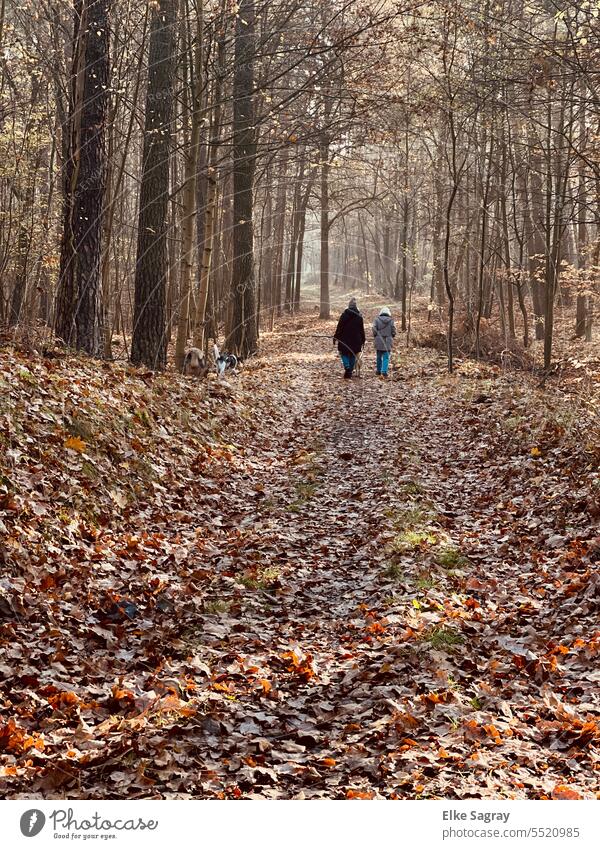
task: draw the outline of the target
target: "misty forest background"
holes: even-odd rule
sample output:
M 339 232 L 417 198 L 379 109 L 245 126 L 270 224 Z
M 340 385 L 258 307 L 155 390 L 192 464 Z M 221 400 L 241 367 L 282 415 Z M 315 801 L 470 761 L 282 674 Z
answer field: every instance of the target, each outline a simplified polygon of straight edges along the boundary
M 110 357 L 115 344 L 123 344 L 134 363 L 163 368 L 171 339 L 179 368 L 186 344 L 220 337 L 243 356 L 256 350 L 259 328 L 272 328 L 276 316 L 318 303 L 320 317 L 329 317 L 331 288 L 367 294 L 373 291 L 399 302 L 402 327 L 407 327 L 413 296 L 428 298 L 430 321 L 470 334 L 470 348 L 478 354 L 482 327 L 492 318 L 508 352 L 542 339 L 545 368 L 551 366 L 555 308 L 572 308 L 571 334 L 591 339 L 600 247 L 600 175 L 598 85 L 598 4 L 550 2 L 334 2 L 204 3 L 170 0 L 140 4 L 109 0 L 70 3 L 3 3 L 0 9 L 1 80 L 0 322 L 25 334 L 55 333 L 67 344 L 93 355 Z

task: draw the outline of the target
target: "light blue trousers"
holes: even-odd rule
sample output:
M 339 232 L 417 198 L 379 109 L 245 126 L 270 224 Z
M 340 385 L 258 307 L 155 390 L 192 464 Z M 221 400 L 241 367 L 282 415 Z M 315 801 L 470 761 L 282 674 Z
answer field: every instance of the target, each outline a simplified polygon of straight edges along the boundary
M 390 352 L 386 351 L 381 351 L 377 350 L 377 374 L 387 375 L 388 371 L 390 356 Z

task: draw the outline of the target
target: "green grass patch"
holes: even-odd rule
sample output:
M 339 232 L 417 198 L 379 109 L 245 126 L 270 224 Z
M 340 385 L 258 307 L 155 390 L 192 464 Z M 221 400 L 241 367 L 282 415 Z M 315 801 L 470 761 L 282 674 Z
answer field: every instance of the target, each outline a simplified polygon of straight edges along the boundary
M 429 529 L 423 530 L 406 530 L 397 535 L 390 544 L 390 549 L 393 553 L 402 554 L 421 548 L 425 548 L 437 544 L 437 536 Z
M 146 409 L 142 408 L 137 408 L 133 414 L 133 420 L 141 424 L 146 428 L 150 428 L 152 424 L 152 420 L 150 415 Z
M 254 573 L 248 570 L 239 577 L 239 582 L 249 589 L 256 590 L 267 590 L 271 588 L 279 581 L 280 571 L 277 567 L 268 567 Z
M 296 497 L 288 503 L 287 508 L 291 513 L 299 513 L 302 509 L 314 496 L 317 490 L 318 484 L 314 479 L 314 475 L 309 473 L 308 478 L 295 484 L 295 491 Z M 317 470 L 315 470 L 315 475 L 317 474 Z
M 414 504 L 409 507 L 399 512 L 397 516 L 395 524 L 400 529 L 416 528 L 431 524 L 435 520 L 436 514 L 430 507 L 422 505 Z
M 308 501 L 313 497 L 316 491 L 316 483 L 307 481 L 296 484 L 296 491 L 299 497 L 298 500 Z
M 394 595 L 389 595 L 384 598 L 382 602 L 384 606 L 389 607 L 399 604 L 402 600 L 402 596 Z
M 228 613 L 231 608 L 231 603 L 225 600 L 221 599 L 214 599 L 216 600 L 209 601 L 204 604 L 204 612 L 208 614 L 217 614 Z
M 81 469 L 83 474 L 90 479 L 95 480 L 99 478 L 100 476 L 98 469 L 88 461 L 83 461 Z
M 426 639 L 430 644 L 432 648 L 437 649 L 450 648 L 454 646 L 462 644 L 464 640 L 462 636 L 452 628 L 442 627 L 435 627 L 427 634 Z
M 416 587 L 422 590 L 432 589 L 437 585 L 437 581 L 435 577 L 430 573 L 422 573 L 417 576 L 416 583 Z
M 416 481 L 409 481 L 402 484 L 399 491 L 408 496 L 413 496 L 422 495 L 424 492 L 424 487 L 420 482 Z
M 27 383 L 31 385 L 37 385 L 37 380 L 30 370 L 24 367 L 18 371 L 18 376 L 22 381 Z
M 522 416 L 516 415 L 517 416 L 512 416 L 502 420 L 502 422 L 505 428 L 510 431 L 515 431 L 517 430 L 526 423 L 526 419 Z
M 404 574 L 403 570 L 399 564 L 395 563 L 390 563 L 385 569 L 383 575 L 387 578 L 391 580 L 398 581 L 402 581 L 404 578 Z
M 442 548 L 436 555 L 436 562 L 441 566 L 447 569 L 465 568 L 465 567 L 469 566 L 469 561 L 460 551 L 457 547 L 449 545 Z

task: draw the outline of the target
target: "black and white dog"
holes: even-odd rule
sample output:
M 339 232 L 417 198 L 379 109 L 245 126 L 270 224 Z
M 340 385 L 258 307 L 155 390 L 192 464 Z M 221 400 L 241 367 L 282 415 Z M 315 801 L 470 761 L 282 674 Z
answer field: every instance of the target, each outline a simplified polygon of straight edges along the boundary
M 222 376 L 227 370 L 234 371 L 238 365 L 238 360 L 235 355 L 220 351 L 216 343 L 213 349 L 215 363 L 218 377 Z
M 202 378 L 207 376 L 211 368 L 201 350 L 197 348 L 190 348 L 186 353 L 183 368 L 183 374 L 197 376 Z M 219 378 L 227 371 L 234 371 L 238 365 L 238 360 L 235 355 L 221 352 L 215 343 L 213 349 L 214 367 Z

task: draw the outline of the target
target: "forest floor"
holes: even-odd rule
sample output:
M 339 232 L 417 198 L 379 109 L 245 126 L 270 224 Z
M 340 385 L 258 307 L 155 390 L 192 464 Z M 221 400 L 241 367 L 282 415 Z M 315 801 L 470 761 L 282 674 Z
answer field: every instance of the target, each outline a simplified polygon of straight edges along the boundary
M 360 379 L 344 381 L 324 324 L 305 315 L 264 336 L 260 355 L 227 381 L 201 384 L 170 373 L 158 377 L 117 364 L 98 365 L 76 357 L 33 357 L 9 348 L 0 352 L 2 463 L 0 482 L 0 794 L 12 798 L 595 798 L 600 796 L 600 594 L 598 374 L 575 358 L 561 380 L 541 386 L 536 376 L 463 360 L 449 377 L 443 356 L 431 350 L 397 348 L 389 381 L 377 379 L 369 352 Z

